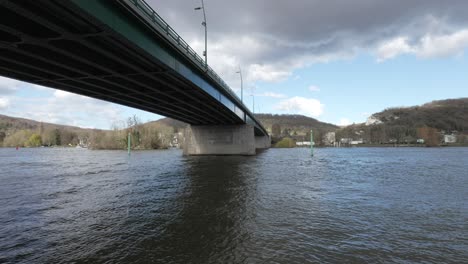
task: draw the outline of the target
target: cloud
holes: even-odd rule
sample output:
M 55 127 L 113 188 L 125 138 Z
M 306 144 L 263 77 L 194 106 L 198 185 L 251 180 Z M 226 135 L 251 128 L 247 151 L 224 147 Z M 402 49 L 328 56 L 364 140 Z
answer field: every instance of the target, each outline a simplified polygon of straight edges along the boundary
M 297 97 L 298 96 L 282 101 L 276 106 L 277 110 L 283 111 L 292 114 L 300 114 L 308 116 L 316 117 L 321 116 L 324 110 L 324 106 L 319 100 L 311 98 Z
M 281 98 L 285 98 L 286 96 L 286 95 L 278 93 L 270 92 L 266 92 L 259 94 L 255 94 L 255 96 L 264 97 Z
M 10 104 L 10 100 L 7 98 L 0 98 L 0 110 L 4 110 L 8 108 Z
M 347 118 L 341 118 L 338 124 L 338 126 L 347 126 L 353 123 Z
M 420 38 L 415 40 L 411 44 L 409 37 L 398 37 L 384 42 L 378 47 L 376 52 L 377 60 L 380 61 L 391 59 L 399 55 L 406 54 L 412 54 L 422 58 L 429 58 L 440 57 L 455 56 L 463 53 L 463 52 L 468 46 L 468 29 L 464 29 L 458 31 L 446 34 L 435 34 L 431 33 L 425 35 Z
M 320 89 L 319 87 L 314 85 L 310 85 L 308 89 L 309 89 L 309 91 L 317 92 L 321 90 Z
M 247 0 L 236 1 L 210 1 L 205 4 L 208 17 L 208 62 L 235 90 L 239 85 L 239 78 L 235 73 L 239 64 L 243 68 L 245 85 L 258 81 L 271 82 L 279 82 L 289 78 L 295 78 L 292 71 L 316 63 L 347 59 L 361 53 L 375 52 L 379 61 L 390 59 L 403 54 L 414 54 L 420 57 L 442 56 L 456 54 L 464 47 L 465 35 L 453 33 L 463 30 L 468 23 L 466 12 L 468 8 L 468 0 L 453 0 L 448 3 L 438 0 L 393 0 L 356 0 L 350 1 L 336 0 L 322 1 L 296 0 L 293 5 L 287 1 Z M 200 13 L 194 12 L 192 7 L 187 7 L 187 0 L 146 0 L 200 55 L 204 49 L 204 35 Z M 267 5 L 269 12 L 264 12 Z
M 390 40 L 389 41 L 382 44 L 377 48 L 377 59 L 379 62 L 390 59 L 402 54 L 409 53 L 413 52 L 413 48 L 408 44 L 408 39 L 405 37 L 397 37 L 397 38 Z
M 55 90 L 53 94 L 54 97 L 59 99 L 72 98 L 75 96 L 79 96 L 80 95 L 78 95 L 68 92 L 60 90 Z M 87 97 L 80 96 L 83 97 L 79 99 L 83 99 Z M 78 98 L 80 98 L 79 97 L 75 97 Z
M 416 54 L 420 57 L 428 57 L 426 58 L 435 57 L 452 56 L 461 54 L 468 46 L 468 29 L 464 29 L 450 34 L 438 35 L 434 35 L 430 34 L 423 37 L 420 41 L 420 43 L 416 49 Z
M 284 70 L 278 69 L 271 65 L 252 64 L 249 69 L 250 74 L 250 78 L 248 78 L 252 81 L 256 81 L 261 80 L 259 81 L 274 82 L 278 82 L 287 79 L 291 74 L 291 72 Z
M 22 82 L 16 80 L 3 77 L 0 77 L 0 95 L 9 95 L 14 94 L 22 83 Z
M 117 121 L 123 118 L 122 108 L 117 105 L 107 102 L 59 90 L 43 91 L 40 97 L 27 98 L 23 97 L 15 97 L 15 105 L 14 109 L 10 107 L 5 114 L 13 116 L 26 118 L 45 122 L 84 127 L 90 127 L 90 125 L 96 128 L 109 129 L 112 122 Z M 34 89 L 36 88 L 28 86 L 23 89 Z M 0 99 L 0 109 L 3 104 Z

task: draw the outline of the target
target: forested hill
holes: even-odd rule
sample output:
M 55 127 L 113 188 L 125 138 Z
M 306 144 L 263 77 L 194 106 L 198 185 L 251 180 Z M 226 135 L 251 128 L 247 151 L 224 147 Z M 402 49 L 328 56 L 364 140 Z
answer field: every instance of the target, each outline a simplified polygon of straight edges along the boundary
M 25 130 L 50 129 L 66 129 L 76 131 L 88 131 L 92 129 L 87 129 L 74 126 L 63 125 L 44 122 L 37 121 L 23 118 L 13 117 L 8 116 L 0 114 L 0 131 L 6 132 L 7 131 Z
M 354 140 L 362 140 L 366 143 L 376 144 L 389 143 L 414 143 L 419 139 L 423 139 L 431 145 L 437 145 L 444 140 L 442 136 L 447 135 L 455 136 L 458 143 L 468 143 L 468 98 L 460 98 L 435 101 L 418 106 L 406 107 L 390 108 L 369 117 L 366 123 L 359 124 L 355 124 L 339 129 L 336 134 L 336 141 L 345 138 L 350 138 Z
M 75 145 L 80 142 L 80 138 L 89 137 L 90 134 L 100 133 L 101 130 L 81 128 L 80 127 L 56 124 L 15 117 L 0 115 L 0 146 L 27 146 L 50 145 L 67 145 L 71 144 Z
M 274 137 L 295 136 L 307 135 L 310 131 L 312 129 L 318 133 L 322 133 L 334 131 L 338 129 L 338 126 L 328 123 L 321 122 L 316 119 L 301 115 L 288 115 L 266 114 L 255 114 L 255 116 Z
M 313 118 L 301 115 L 289 115 L 283 114 L 285 115 L 269 114 L 255 114 L 255 116 L 263 125 L 270 128 L 272 124 L 277 123 L 284 127 L 288 127 L 307 128 L 307 129 L 312 128 L 328 130 L 334 130 L 338 128 L 336 125 L 319 121 Z
M 388 126 L 396 126 L 415 127 L 426 126 L 435 128 L 439 130 L 451 131 L 455 130 L 460 131 L 468 131 L 468 98 L 461 98 L 459 99 L 451 99 L 435 101 L 418 106 L 410 107 L 390 108 L 378 113 L 372 115 L 373 117 L 381 122 Z

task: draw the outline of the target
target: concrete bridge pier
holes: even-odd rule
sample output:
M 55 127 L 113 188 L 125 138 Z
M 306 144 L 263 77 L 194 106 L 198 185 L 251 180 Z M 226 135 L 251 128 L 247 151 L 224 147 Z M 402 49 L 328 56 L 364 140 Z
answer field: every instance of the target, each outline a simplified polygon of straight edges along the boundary
M 266 149 L 271 147 L 271 137 L 267 135 L 268 136 L 255 136 L 255 148 L 258 149 Z
M 185 130 L 185 140 L 183 143 L 183 151 L 184 155 L 256 155 L 256 148 L 265 148 L 269 147 L 270 139 L 268 136 L 264 137 L 256 137 L 254 133 L 254 127 L 250 125 L 245 124 L 243 125 L 201 126 L 188 126 Z

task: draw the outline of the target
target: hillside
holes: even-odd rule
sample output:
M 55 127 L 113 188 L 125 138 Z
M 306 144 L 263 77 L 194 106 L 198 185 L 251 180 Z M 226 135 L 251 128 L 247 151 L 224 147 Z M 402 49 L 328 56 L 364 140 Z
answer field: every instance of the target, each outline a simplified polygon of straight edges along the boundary
M 432 127 L 441 130 L 450 131 L 455 130 L 460 131 L 464 131 L 468 130 L 468 98 L 462 98 L 458 99 L 450 99 L 430 102 L 419 106 L 394 108 L 390 108 L 378 113 L 371 115 L 379 123 L 381 122 L 389 126 L 417 126 L 415 127 L 424 126 Z
M 162 118 L 160 119 L 155 121 L 151 121 L 144 124 L 144 125 L 151 124 L 163 125 L 174 128 L 174 129 L 177 133 L 178 131 L 182 132 L 183 130 L 187 125 L 187 123 L 170 118 Z
M 322 145 L 322 137 L 328 132 L 336 131 L 339 127 L 332 124 L 321 122 L 315 119 L 301 115 L 290 115 L 256 114 L 257 119 L 261 122 L 268 131 L 272 137 L 272 141 L 276 142 L 283 138 L 292 138 L 298 141 L 306 141 L 310 140 L 310 131 L 314 130 L 314 139 L 318 145 Z
M 369 117 L 366 123 L 348 126 L 337 131 L 336 139 L 347 138 L 355 140 L 362 140 L 366 143 L 376 144 L 389 143 L 415 143 L 417 139 L 424 139 L 431 142 L 431 145 L 437 145 L 444 140 L 443 135 L 450 135 L 456 138 L 458 143 L 465 143 L 466 137 L 468 133 L 468 98 L 460 98 L 435 101 L 418 106 L 391 108 L 385 110 L 374 114 Z
M 337 129 L 338 126 L 328 123 L 321 122 L 313 118 L 301 115 L 288 115 L 266 114 L 255 114 L 255 117 L 264 125 L 266 129 L 271 131 L 272 124 L 280 124 L 280 126 L 294 130 L 300 131 L 305 130 L 316 129 L 333 131 Z
M 11 147 L 18 146 L 22 147 L 27 146 L 69 146 L 84 145 L 98 149 L 124 149 L 127 145 L 128 132 L 132 134 L 132 146 L 135 148 L 145 149 L 150 148 L 164 148 L 169 145 L 175 130 L 185 127 L 184 123 L 175 120 L 164 118 L 159 120 L 146 123 L 141 123 L 138 117 L 131 117 L 124 121 L 117 123 L 121 126 L 114 125 L 112 130 L 89 129 L 72 126 L 48 123 L 22 118 L 0 115 L 0 146 Z
M 81 139 L 87 138 L 90 134 L 98 132 L 100 130 L 82 128 L 73 126 L 61 125 L 21 118 L 0 115 L 0 146 L 23 146 L 28 145 L 32 146 L 39 145 L 67 145 L 71 144 L 75 145 L 79 143 Z M 33 141 L 33 135 L 37 135 L 35 139 Z
M 135 135 L 137 142 L 141 143 L 143 148 L 148 148 L 161 147 L 161 142 L 154 139 L 156 134 L 162 134 L 166 135 L 164 141 L 167 143 L 170 134 L 176 132 L 181 132 L 188 124 L 169 118 L 163 118 L 158 120 L 145 123 L 141 123 L 137 117 L 129 118 L 126 121 L 126 127 L 116 127 L 112 130 L 106 130 L 86 129 L 78 127 L 41 122 L 27 119 L 0 115 L 0 145 L 9 146 L 21 146 L 34 145 L 40 144 L 30 142 L 33 135 L 37 135 L 41 138 L 40 145 L 52 146 L 53 145 L 76 145 L 83 142 L 97 148 L 123 148 L 126 135 L 128 130 L 137 131 Z M 289 137 L 294 137 L 300 140 L 308 138 L 311 128 L 316 132 L 316 136 L 320 136 L 322 132 L 335 131 L 338 127 L 334 125 L 321 122 L 313 118 L 299 115 L 287 115 L 255 114 L 258 119 L 273 136 L 274 138 Z
M 408 107 L 390 108 L 372 115 L 366 123 L 356 124 L 342 128 L 332 124 L 321 122 L 313 118 L 300 115 L 255 114 L 257 118 L 272 136 L 273 141 L 278 141 L 282 138 L 289 137 L 299 141 L 310 139 L 310 130 L 314 130 L 314 141 L 320 145 L 326 132 L 336 132 L 336 141 L 343 139 L 361 140 L 366 143 L 374 144 L 397 143 L 414 143 L 420 138 L 426 139 L 436 145 L 441 142 L 444 135 L 453 135 L 460 144 L 468 140 L 468 98 L 435 101 L 418 106 Z M 159 120 L 143 123 L 136 117 L 132 117 L 120 123 L 122 127 L 115 127 L 111 130 L 86 129 L 72 126 L 62 125 L 0 115 L 0 146 L 75 145 L 83 143 L 95 148 L 114 149 L 126 148 L 128 133 L 132 134 L 132 144 L 134 148 L 163 148 L 171 145 L 174 138 L 174 133 L 183 131 L 187 124 L 170 118 L 163 118 Z
M 90 131 L 93 129 L 87 129 L 74 126 L 63 125 L 37 121 L 23 118 L 13 117 L 8 116 L 0 114 L 0 131 L 13 131 L 27 129 L 32 130 L 43 129 L 47 130 L 48 129 L 66 129 L 76 131 Z
M 280 126 L 281 133 L 285 132 L 293 134 L 297 134 L 304 135 L 312 129 L 316 130 L 331 131 L 335 131 L 339 127 L 332 124 L 321 122 L 313 118 L 308 117 L 300 115 L 284 115 L 262 114 L 255 114 L 255 117 L 262 123 L 269 133 L 272 133 L 272 126 L 275 124 Z M 148 123 L 154 123 L 166 125 L 174 128 L 175 130 L 182 131 L 187 125 L 186 123 L 169 118 L 163 118 L 156 121 L 152 121 Z

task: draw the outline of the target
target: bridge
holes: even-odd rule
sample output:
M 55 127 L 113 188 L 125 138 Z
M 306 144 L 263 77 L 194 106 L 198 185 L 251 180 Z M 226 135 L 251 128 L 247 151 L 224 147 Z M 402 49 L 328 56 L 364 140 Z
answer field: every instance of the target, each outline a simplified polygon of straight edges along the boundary
M 11 78 L 120 104 L 173 118 L 190 124 L 185 130 L 184 154 L 191 155 L 231 154 L 254 155 L 257 148 L 269 148 L 270 139 L 266 130 L 232 90 L 176 32 L 143 0 L 33 0 L 0 0 L 0 75 Z

